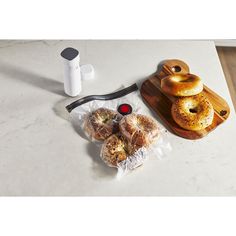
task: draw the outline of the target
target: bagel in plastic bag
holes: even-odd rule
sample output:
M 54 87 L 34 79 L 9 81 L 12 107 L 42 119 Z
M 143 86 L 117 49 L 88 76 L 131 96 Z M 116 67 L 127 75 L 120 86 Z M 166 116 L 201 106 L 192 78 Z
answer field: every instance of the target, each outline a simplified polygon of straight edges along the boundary
M 141 114 L 141 105 L 138 96 L 138 88 L 136 84 L 134 84 L 122 90 L 110 94 L 102 95 L 93 95 L 82 98 L 70 104 L 66 108 L 71 115 L 73 123 L 77 125 L 90 141 L 101 148 L 100 157 L 109 167 L 114 167 L 118 169 L 118 177 L 119 177 L 143 164 L 148 159 L 150 155 L 161 158 L 171 151 L 171 146 L 167 138 L 164 130 L 153 117 Z

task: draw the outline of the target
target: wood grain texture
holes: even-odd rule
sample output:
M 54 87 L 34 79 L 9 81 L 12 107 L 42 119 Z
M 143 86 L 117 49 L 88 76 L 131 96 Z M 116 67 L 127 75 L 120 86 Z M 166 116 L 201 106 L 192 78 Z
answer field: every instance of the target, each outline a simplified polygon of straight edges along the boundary
M 234 108 L 236 111 L 236 47 L 216 47 L 219 58 L 223 69 L 227 84 L 230 92 L 231 98 L 233 102 Z
M 159 64 L 157 72 L 152 75 L 145 81 L 143 83 L 140 90 L 141 95 L 145 102 L 149 105 L 168 127 L 172 131 L 179 136 L 188 139 L 198 139 L 203 137 L 213 130 L 227 119 L 230 113 L 230 109 L 226 101 L 213 91 L 204 85 L 204 88 L 202 92 L 210 101 L 212 104 L 215 112 L 213 121 L 211 125 L 204 129 L 199 131 L 192 131 L 186 130 L 180 127 L 173 119 L 171 115 L 171 107 L 173 102 L 175 101 L 176 97 L 167 94 L 162 91 L 161 86 L 161 79 L 168 75 L 175 74 L 185 74 L 190 72 L 188 65 L 184 62 L 176 59 L 163 61 Z

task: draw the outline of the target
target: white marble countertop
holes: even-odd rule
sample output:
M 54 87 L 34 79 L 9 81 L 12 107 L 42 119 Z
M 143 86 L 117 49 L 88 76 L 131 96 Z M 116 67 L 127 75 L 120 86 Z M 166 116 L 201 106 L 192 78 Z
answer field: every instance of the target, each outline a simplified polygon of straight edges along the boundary
M 235 136 L 236 132 L 235 114 L 226 83 L 213 42 L 207 41 L 34 41 L 0 41 L 0 102 L 1 106 L 0 125 L 0 195 L 35 195 L 39 196 L 46 195 L 137 195 L 146 196 L 155 195 L 159 196 L 196 195 L 236 195 L 236 154 Z M 127 86 L 135 82 L 139 82 L 155 71 L 158 63 L 163 59 L 178 58 L 188 62 L 192 72 L 201 76 L 206 84 L 227 100 L 231 108 L 231 114 L 228 120 L 205 138 L 196 141 L 186 140 L 168 132 L 168 136 L 173 146 L 173 150 L 169 157 L 161 161 L 157 160 L 149 160 L 142 167 L 118 181 L 114 177 L 117 170 L 107 167 L 99 158 L 99 151 L 95 146 L 79 136 L 72 126 L 64 107 L 77 98 L 69 98 L 63 94 L 63 71 L 61 59 L 59 55 L 62 50 L 70 45 L 81 51 L 81 64 L 90 63 L 94 65 L 96 76 L 95 81 L 84 81 L 81 96 L 93 94 L 102 94 L 111 92 L 118 89 L 123 85 Z M 142 103 L 143 109 L 149 113 L 149 109 Z

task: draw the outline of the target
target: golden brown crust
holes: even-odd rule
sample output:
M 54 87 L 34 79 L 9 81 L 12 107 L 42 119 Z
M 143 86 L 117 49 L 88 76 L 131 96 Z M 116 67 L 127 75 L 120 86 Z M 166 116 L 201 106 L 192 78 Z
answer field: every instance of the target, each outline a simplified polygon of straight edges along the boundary
M 161 87 L 163 91 L 171 95 L 176 96 L 190 96 L 198 94 L 203 90 L 203 84 L 200 78 L 200 77 L 197 76 L 192 74 L 185 74 L 183 75 L 180 74 L 176 75 L 171 75 L 166 77 L 161 80 Z
M 198 95 L 187 97 L 182 98 L 178 98 L 172 105 L 171 112 L 173 118 L 178 125 L 183 128 L 189 130 L 195 130 L 193 131 L 201 130 L 207 127 L 212 124 L 213 119 L 214 115 L 214 110 L 212 105 L 208 99 L 201 94 L 198 94 Z
M 117 167 L 119 163 L 127 159 L 127 157 L 133 154 L 134 152 L 134 148 L 133 150 L 132 145 L 129 144 L 121 134 L 114 134 L 104 141 L 101 151 L 101 157 L 104 162 L 109 166 L 113 167 Z
M 123 136 L 133 145 L 135 150 L 139 149 L 141 147 L 148 147 L 159 135 L 159 128 L 156 121 L 150 117 L 144 115 L 136 114 L 133 113 L 131 114 L 123 117 L 119 124 L 120 131 Z
M 88 115 L 85 121 L 84 128 L 86 133 L 91 137 L 97 140 L 104 140 L 110 136 L 114 133 L 116 133 L 119 131 L 119 127 L 118 122 L 121 118 L 121 115 L 115 111 L 109 109 L 103 108 L 99 108 Z

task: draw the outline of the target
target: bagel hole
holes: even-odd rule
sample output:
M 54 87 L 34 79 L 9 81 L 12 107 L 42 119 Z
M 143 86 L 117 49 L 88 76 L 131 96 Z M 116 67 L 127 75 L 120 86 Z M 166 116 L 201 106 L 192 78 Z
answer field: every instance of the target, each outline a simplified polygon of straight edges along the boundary
M 103 123 L 107 123 L 109 120 L 109 118 L 107 118 L 103 120 Z
M 191 108 L 188 110 L 192 113 L 197 113 L 197 108 Z
M 223 116 L 227 114 L 227 111 L 225 110 L 221 110 L 220 113 L 221 116 Z
M 173 72 L 180 72 L 181 71 L 181 67 L 177 65 L 175 66 L 174 66 L 171 68 Z

